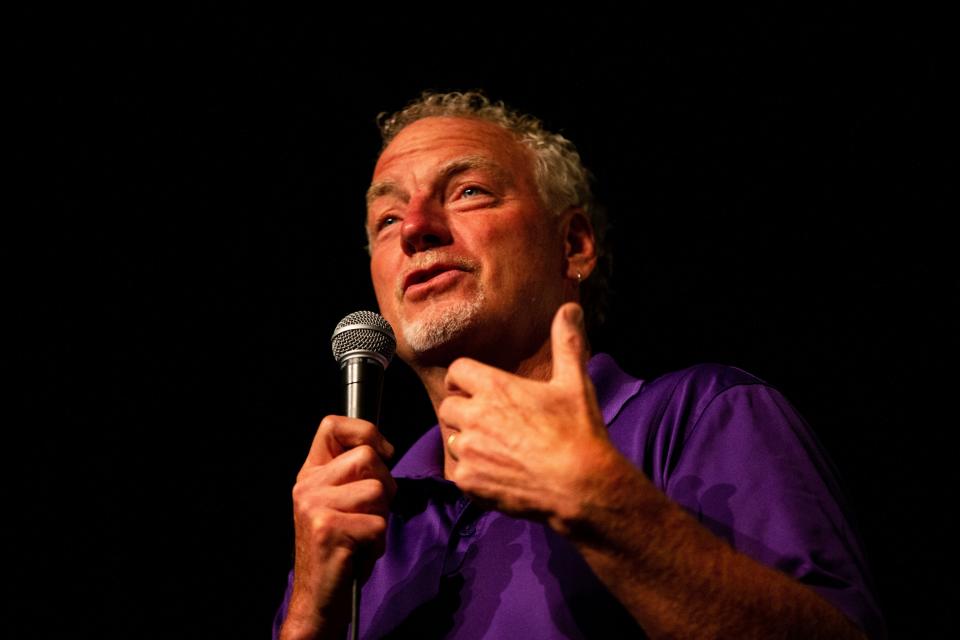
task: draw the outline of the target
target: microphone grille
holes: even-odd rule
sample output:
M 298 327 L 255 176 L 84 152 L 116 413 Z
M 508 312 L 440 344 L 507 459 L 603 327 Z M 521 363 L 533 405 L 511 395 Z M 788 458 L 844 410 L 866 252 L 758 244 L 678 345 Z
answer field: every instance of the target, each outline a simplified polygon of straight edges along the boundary
M 331 338 L 333 355 L 338 363 L 351 353 L 360 351 L 376 354 L 383 360 L 385 368 L 394 355 L 396 348 L 396 342 L 394 332 L 388 322 L 379 314 L 369 311 L 357 311 L 346 316 L 340 321 L 335 329 Z

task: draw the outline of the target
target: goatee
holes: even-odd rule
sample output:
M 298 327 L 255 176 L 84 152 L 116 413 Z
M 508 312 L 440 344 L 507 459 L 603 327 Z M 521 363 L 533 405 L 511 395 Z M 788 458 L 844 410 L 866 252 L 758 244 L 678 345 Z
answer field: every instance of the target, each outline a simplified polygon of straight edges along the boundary
M 481 291 L 471 300 L 447 303 L 440 302 L 422 311 L 416 321 L 402 326 L 402 331 L 406 341 L 414 353 L 423 354 L 443 346 L 456 339 L 469 327 L 483 306 L 484 295 Z

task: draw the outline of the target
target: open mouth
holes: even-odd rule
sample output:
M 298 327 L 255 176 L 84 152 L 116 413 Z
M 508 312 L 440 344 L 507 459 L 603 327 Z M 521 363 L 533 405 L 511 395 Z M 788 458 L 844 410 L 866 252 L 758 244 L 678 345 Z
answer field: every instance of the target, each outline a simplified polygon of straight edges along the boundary
M 441 287 L 446 283 L 451 283 L 458 278 L 460 274 L 464 273 L 465 269 L 457 264 L 436 264 L 428 268 L 411 271 L 403 280 L 403 290 L 405 294 L 415 295 L 421 293 L 425 293 L 435 287 Z
M 426 282 L 443 273 L 452 270 L 460 270 L 454 267 L 442 265 L 438 265 L 427 269 L 415 271 L 408 275 L 404 284 L 404 289 L 408 288 L 411 286 Z

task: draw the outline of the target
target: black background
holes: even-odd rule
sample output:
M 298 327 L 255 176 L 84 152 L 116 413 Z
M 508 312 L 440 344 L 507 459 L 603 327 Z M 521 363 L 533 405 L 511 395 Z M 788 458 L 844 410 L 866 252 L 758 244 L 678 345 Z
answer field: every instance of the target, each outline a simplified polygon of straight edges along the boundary
M 236 12 L 228 6 L 131 12 L 34 10 L 11 22 L 12 52 L 6 80 L 11 187 L 3 238 L 10 406 L 6 454 L 14 527 L 10 637 L 264 637 L 282 593 L 293 547 L 289 491 L 319 419 L 338 409 L 337 374 L 327 342 L 334 324 L 349 311 L 374 307 L 363 244 L 363 195 L 380 144 L 373 121 L 379 111 L 398 109 L 424 89 L 478 89 L 541 117 L 577 143 L 613 219 L 613 320 L 594 342 L 642 378 L 707 360 L 740 366 L 781 388 L 814 427 L 839 467 L 859 519 L 891 632 L 900 637 L 938 636 L 946 628 L 955 536 L 947 523 L 954 486 L 947 449 L 952 430 L 958 282 L 947 210 L 955 112 L 945 100 L 956 69 L 947 67 L 945 19 L 920 11 L 887 14 L 835 3 L 830 9 L 638 10 L 633 14 L 568 9 L 524 16 L 508 5 L 410 16 L 398 8 L 362 8 L 353 15 Z M 388 370 L 382 429 L 402 450 L 432 421 L 432 413 L 412 373 L 400 362 Z

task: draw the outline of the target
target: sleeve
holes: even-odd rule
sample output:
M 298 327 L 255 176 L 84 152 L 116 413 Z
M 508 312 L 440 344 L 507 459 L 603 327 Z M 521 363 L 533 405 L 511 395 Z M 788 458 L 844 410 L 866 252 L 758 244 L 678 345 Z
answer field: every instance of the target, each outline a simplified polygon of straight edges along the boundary
M 790 403 L 776 390 L 762 383 L 737 385 L 721 391 L 711 400 L 689 428 L 673 462 L 665 489 L 667 495 L 689 510 L 701 523 L 741 552 L 808 585 L 859 625 L 871 638 L 886 638 L 884 623 L 871 589 L 870 579 L 861 544 L 840 491 L 837 474 L 811 430 Z
M 288 573 L 288 580 L 283 599 L 275 614 L 272 625 L 272 640 L 279 640 L 281 629 L 286 616 L 292 591 L 293 577 L 293 569 Z

